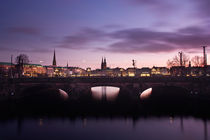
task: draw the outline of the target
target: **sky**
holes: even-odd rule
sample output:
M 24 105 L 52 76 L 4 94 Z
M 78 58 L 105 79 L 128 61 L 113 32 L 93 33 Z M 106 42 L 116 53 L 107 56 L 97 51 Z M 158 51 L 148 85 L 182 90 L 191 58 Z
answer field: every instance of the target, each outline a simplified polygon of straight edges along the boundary
M 67 61 L 69 66 L 78 66 L 84 68 L 90 67 L 93 69 L 100 68 L 102 57 L 106 57 L 108 68 L 121 67 L 126 68 L 132 66 L 132 59 L 136 60 L 137 67 L 166 66 L 167 60 L 172 58 L 181 51 L 190 56 L 191 58 L 196 55 L 202 56 L 202 45 L 210 46 L 210 0 L 0 0 L 0 62 L 9 62 L 12 54 L 14 58 L 20 54 L 28 54 L 31 63 L 46 65 L 51 65 L 52 63 L 54 48 L 56 52 L 57 65 L 66 67 Z M 210 52 L 210 48 L 207 47 L 207 53 Z

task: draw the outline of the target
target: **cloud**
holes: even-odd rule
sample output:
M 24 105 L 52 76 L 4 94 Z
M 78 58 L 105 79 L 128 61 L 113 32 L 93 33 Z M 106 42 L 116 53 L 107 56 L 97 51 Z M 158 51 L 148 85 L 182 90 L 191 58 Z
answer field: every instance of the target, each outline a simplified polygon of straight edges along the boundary
M 106 33 L 104 31 L 96 29 L 90 28 L 84 28 L 80 30 L 81 31 L 73 35 L 65 36 L 64 39 L 60 42 L 59 43 L 59 47 L 72 49 L 76 49 L 87 48 L 88 45 L 93 43 L 95 42 L 99 42 L 100 40 L 100 42 L 104 40 L 106 36 Z
M 2 31 L 0 34 L 1 38 L 0 39 L 0 50 L 7 52 L 5 51 L 21 52 L 19 51 L 26 52 L 40 52 L 40 53 L 44 52 L 48 52 L 50 50 L 46 50 L 52 46 L 50 45 L 54 45 L 54 41 L 57 39 L 55 37 L 49 36 L 44 34 L 44 31 L 39 28 L 33 27 L 21 27 L 15 26 L 17 27 L 12 26 L 14 27 L 4 27 Z
M 155 13 L 158 14 L 158 13 L 162 15 L 168 14 L 175 13 L 175 14 L 181 11 L 185 12 L 184 13 L 188 12 L 188 16 L 190 16 L 198 18 L 203 19 L 203 18 L 210 19 L 210 1 L 208 0 L 178 0 L 174 1 L 168 0 L 126 0 L 128 1 L 132 3 L 133 3 L 134 6 L 140 6 L 148 8 L 157 12 Z
M 140 6 L 149 10 L 150 12 L 152 9 L 153 13 L 153 14 L 157 14 L 162 16 L 164 15 L 168 15 L 172 13 L 179 8 L 180 8 L 180 5 L 178 5 L 174 2 L 169 0 L 126 0 L 129 2 L 134 6 Z
M 197 9 L 196 11 L 198 14 L 198 16 L 206 17 L 206 18 L 210 19 L 209 15 L 210 17 L 210 7 L 209 9 L 210 5 L 210 1 L 208 0 L 192 0 L 190 1 L 194 2 L 195 5 Z
M 30 47 L 26 48 L 22 48 L 18 47 L 20 48 L 10 47 L 5 47 L 1 45 L 0 46 L 0 50 L 3 52 L 15 52 L 30 53 L 43 53 L 52 52 L 52 49 L 48 48 L 36 48 Z
M 40 35 L 41 35 L 41 29 L 32 27 L 10 27 L 8 28 L 7 29 L 8 34 L 9 33 L 16 34 L 31 35 L 35 36 Z
M 169 52 L 178 50 L 189 51 L 194 51 L 200 49 L 200 46 L 205 45 L 210 45 L 210 39 L 209 41 L 210 34 L 206 31 L 204 27 L 191 26 L 189 27 L 183 28 L 173 32 L 164 32 L 146 29 L 147 28 L 133 28 L 117 30 L 110 32 L 105 31 L 91 28 L 87 28 L 83 29 L 78 33 L 68 36 L 64 37 L 63 41 L 60 42 L 59 47 L 71 49 L 90 49 L 98 51 L 108 52 L 121 53 L 154 53 Z M 92 45 L 97 42 L 101 47 Z
M 132 0 L 130 1 L 136 4 L 144 5 L 158 7 L 164 7 L 168 5 L 170 3 L 168 1 L 162 0 Z
M 150 40 L 161 40 L 161 38 L 165 38 L 169 36 L 173 36 L 173 33 L 166 32 L 162 32 L 154 31 L 143 28 L 133 28 L 129 29 L 119 30 L 109 35 L 113 38 L 118 39 L 123 39 L 138 43 L 144 43 L 146 40 L 146 42 Z
M 119 42 L 115 43 L 109 46 L 109 48 L 103 49 L 105 51 L 119 53 L 146 53 L 144 52 L 149 53 L 154 53 L 165 52 L 169 52 L 175 50 L 175 48 L 171 46 L 164 44 L 158 43 L 138 44 L 130 42 Z
M 110 24 L 103 26 L 103 28 L 108 29 L 119 29 L 123 27 L 123 25 L 115 24 Z
M 52 49 L 48 48 L 35 48 L 33 49 L 22 49 L 21 52 L 28 53 L 32 53 L 30 52 L 37 53 L 45 53 L 52 52 Z
M 192 26 L 184 28 L 178 30 L 178 32 L 185 34 L 193 34 L 191 35 L 196 34 L 202 34 L 207 33 L 209 32 L 205 29 L 201 27 L 195 26 Z
M 144 52 L 151 53 L 168 52 L 178 50 L 200 49 L 200 46 L 205 45 L 210 45 L 210 39 L 209 41 L 210 34 L 207 34 L 202 28 L 194 27 L 189 27 L 173 32 L 167 32 L 151 31 L 146 29 L 138 28 L 132 29 L 128 29 L 117 31 L 109 35 L 113 38 L 119 40 L 102 50 L 105 50 L 103 51 L 126 53 L 146 53 Z

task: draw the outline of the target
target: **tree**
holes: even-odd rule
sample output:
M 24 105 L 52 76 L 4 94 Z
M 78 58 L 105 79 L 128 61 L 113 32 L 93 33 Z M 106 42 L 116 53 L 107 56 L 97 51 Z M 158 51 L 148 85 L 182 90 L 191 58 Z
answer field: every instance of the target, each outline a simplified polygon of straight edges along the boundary
M 29 57 L 25 54 L 21 54 L 17 56 L 15 60 L 16 64 L 17 64 L 16 67 L 17 72 L 19 77 L 21 77 L 23 74 L 24 69 L 23 71 L 24 65 L 29 63 Z
M 173 58 L 168 60 L 167 62 L 167 66 L 169 67 L 176 66 L 186 66 L 188 64 L 189 60 L 189 56 L 182 52 L 179 52 L 179 54 L 174 56 Z
M 194 56 L 191 60 L 194 66 L 199 67 L 203 66 L 203 57 L 199 56 Z
M 21 54 L 17 56 L 15 61 L 17 65 L 22 65 L 30 63 L 29 62 L 29 57 L 25 54 Z

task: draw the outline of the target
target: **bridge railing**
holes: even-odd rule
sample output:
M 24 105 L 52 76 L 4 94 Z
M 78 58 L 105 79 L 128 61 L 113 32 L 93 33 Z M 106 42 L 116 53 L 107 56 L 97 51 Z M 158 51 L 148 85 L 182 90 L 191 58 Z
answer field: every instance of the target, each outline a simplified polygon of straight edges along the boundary
M 102 76 L 100 77 L 61 77 L 43 78 L 38 77 L 30 78 L 22 78 L 4 79 L 0 79 L 1 83 L 6 83 L 4 82 L 13 83 L 40 83 L 49 82 L 62 83 L 81 82 L 85 83 L 92 82 L 126 82 L 130 83 L 143 82 L 200 82 L 210 82 L 210 78 L 208 77 L 171 77 L 173 76 L 167 77 L 108 77 Z

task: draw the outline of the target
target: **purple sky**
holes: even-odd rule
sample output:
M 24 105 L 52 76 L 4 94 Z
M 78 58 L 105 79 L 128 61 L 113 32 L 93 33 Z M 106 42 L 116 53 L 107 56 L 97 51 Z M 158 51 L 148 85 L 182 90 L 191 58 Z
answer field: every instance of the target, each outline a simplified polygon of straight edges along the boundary
M 108 66 L 113 67 L 132 67 L 132 59 L 137 60 L 137 67 L 150 66 L 165 66 L 168 59 L 172 58 L 179 51 L 183 51 L 192 57 L 195 55 L 202 55 L 202 45 L 210 45 L 210 0 L 0 0 L 0 61 L 9 61 L 11 55 L 16 56 L 21 53 L 27 54 L 32 63 L 36 63 L 40 64 L 41 60 L 43 65 L 51 65 L 53 52 L 54 48 L 56 51 L 57 64 L 61 66 L 65 66 L 68 60 L 69 66 L 79 66 L 83 68 L 90 67 L 99 69 L 102 56 L 106 57 L 108 62 Z

